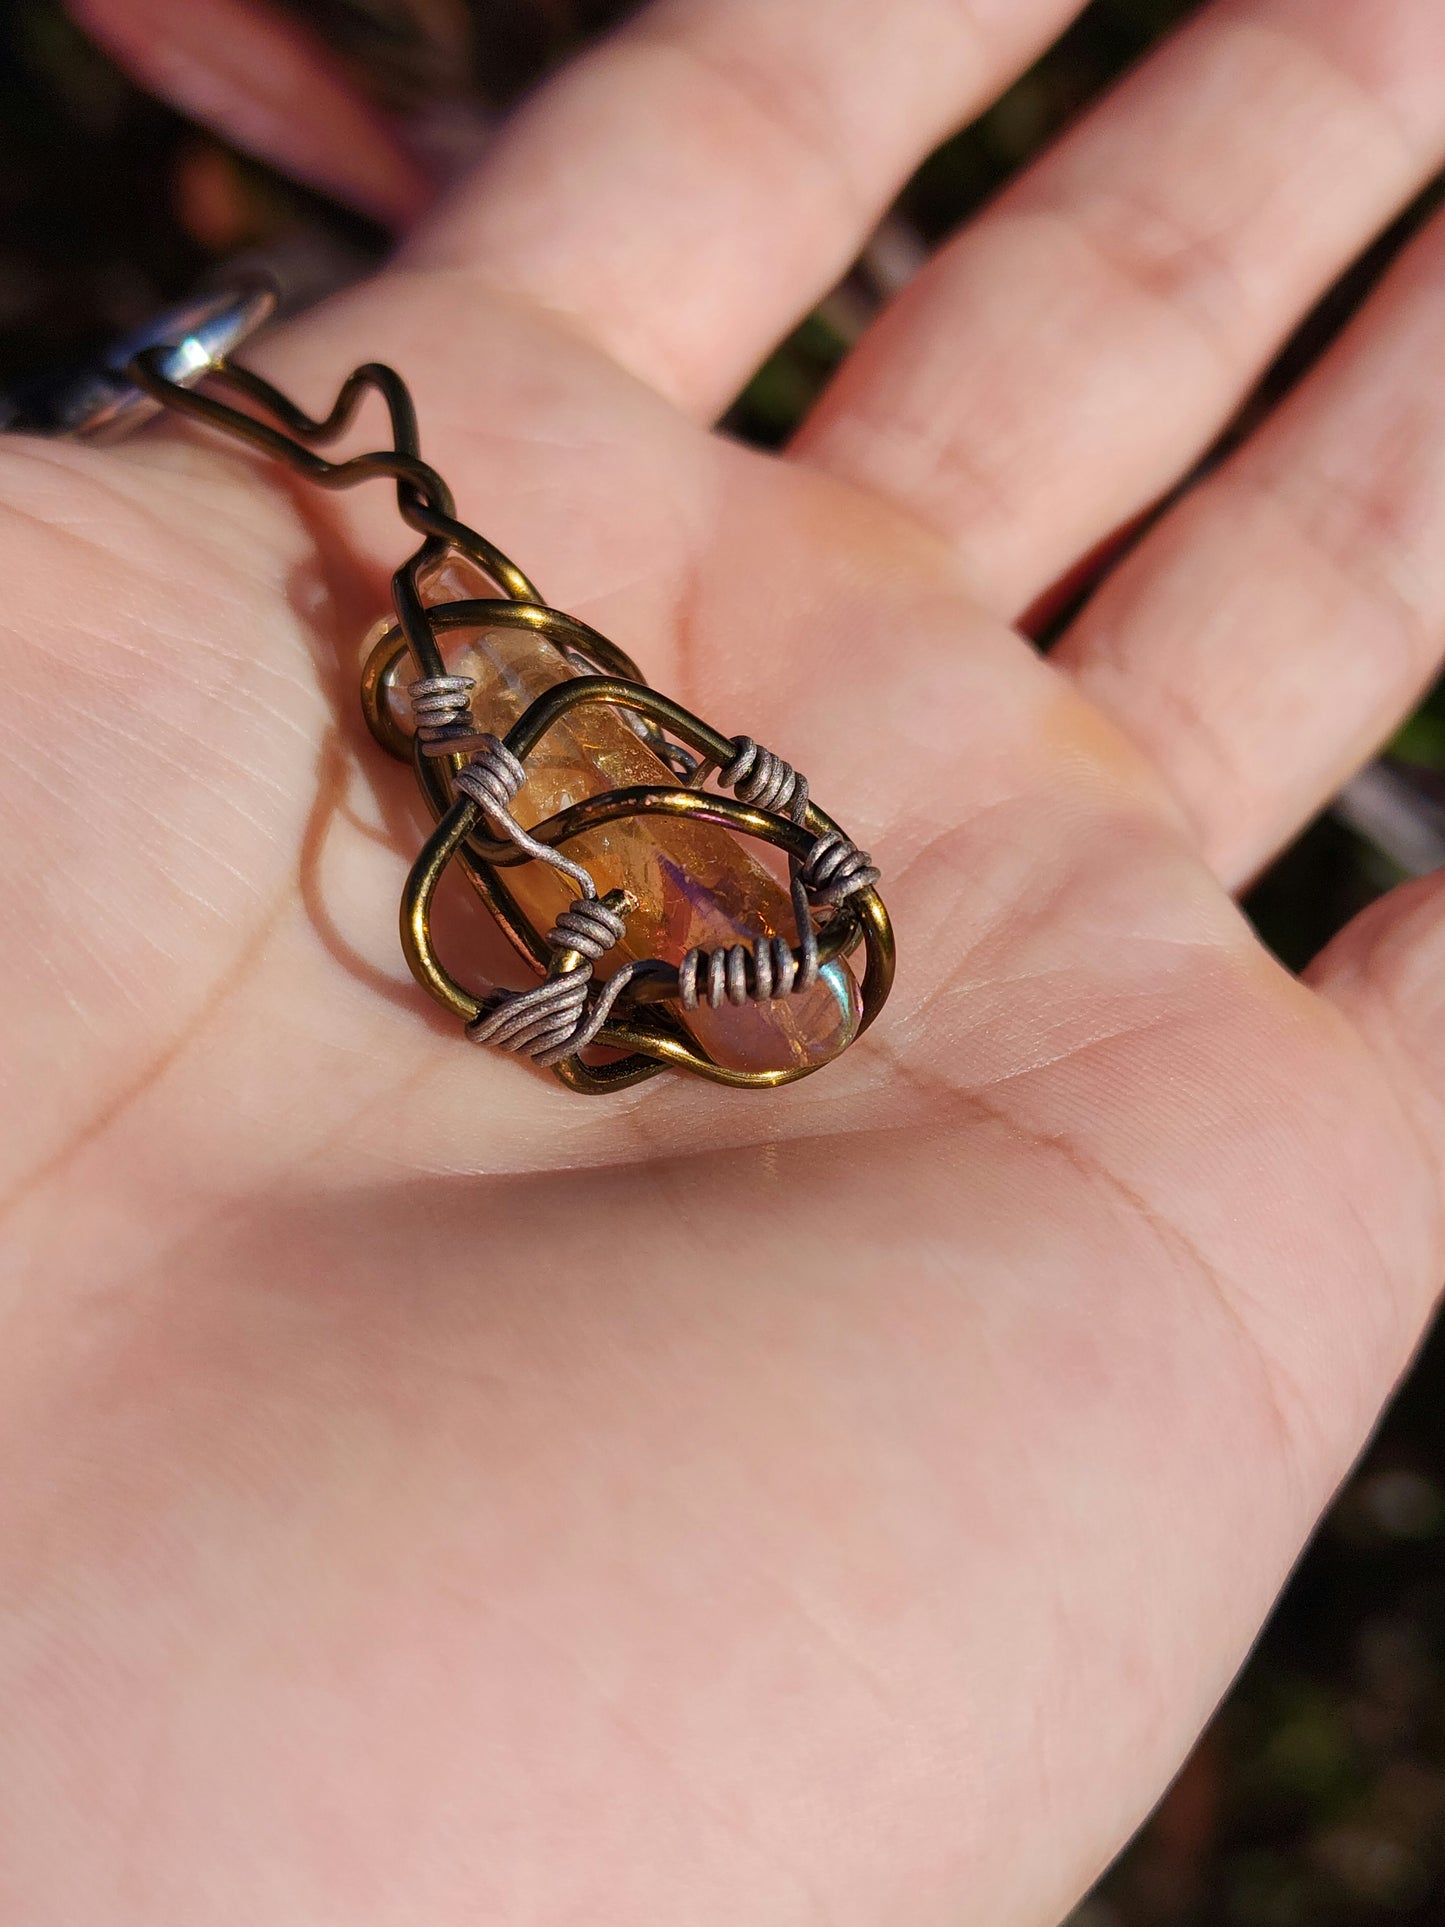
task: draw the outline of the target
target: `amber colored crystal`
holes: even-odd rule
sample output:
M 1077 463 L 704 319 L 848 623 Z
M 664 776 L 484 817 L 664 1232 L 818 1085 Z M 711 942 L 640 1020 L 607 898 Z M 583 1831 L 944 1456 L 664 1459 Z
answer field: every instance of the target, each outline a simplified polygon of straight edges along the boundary
M 635 901 L 619 953 L 638 962 L 654 956 L 676 965 L 691 946 L 713 948 L 775 935 L 796 936 L 790 895 L 741 840 L 715 824 L 655 816 L 623 819 L 573 840 L 566 850 L 590 871 L 599 892 L 624 888 Z M 749 1071 L 825 1063 L 853 1040 L 859 1020 L 858 988 L 846 963 L 827 965 L 812 989 L 770 1002 L 697 1009 L 680 1015 L 699 1045 L 720 1065 Z M 576 801 L 612 789 L 640 785 L 677 786 L 677 778 L 613 707 L 588 704 L 569 711 L 527 759 L 527 782 L 512 808 L 528 828 Z M 489 629 L 446 637 L 448 671 L 476 679 L 472 710 L 479 727 L 502 735 L 536 696 L 577 672 L 550 641 L 527 630 Z M 577 893 L 574 881 L 549 866 L 533 862 L 506 870 L 507 886 L 534 927 L 544 933 Z

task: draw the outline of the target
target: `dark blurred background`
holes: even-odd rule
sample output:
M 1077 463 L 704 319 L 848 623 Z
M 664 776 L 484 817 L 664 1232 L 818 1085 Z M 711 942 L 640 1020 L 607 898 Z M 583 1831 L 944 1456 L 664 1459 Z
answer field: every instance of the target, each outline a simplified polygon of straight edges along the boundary
M 296 29 L 304 55 L 324 54 L 338 95 L 358 88 L 386 133 L 352 182 L 329 181 L 300 148 L 289 159 L 313 184 L 304 187 L 143 90 L 91 41 L 56 0 L 0 1 L 0 382 L 144 317 L 238 254 L 259 251 L 278 268 L 296 306 L 376 262 L 415 183 L 386 186 L 385 142 L 395 139 L 422 177 L 441 177 L 481 149 L 497 116 L 550 67 L 631 8 L 627 0 L 299 0 L 270 12 Z M 1242 1677 L 1154 1818 L 1077 1914 L 1072 1927 L 1326 1927 L 1445 1921 L 1445 1345 L 1437 1335 L 1400 1394 L 1365 1459 L 1329 1514 Z M 1197 0 L 1096 0 L 1059 44 L 990 111 L 926 162 L 852 274 L 762 369 L 727 418 L 730 431 L 768 446 L 779 444 L 888 289 Z M 1411 868 L 1445 861 L 1445 706 L 1436 693 L 1400 735 L 1389 756 L 1301 838 L 1252 891 L 1247 907 L 1265 939 L 1291 965 L 1300 965 L 1357 909 Z M 1442 195 L 1435 188 L 1319 307 L 1233 426 L 1224 445 L 1274 402 L 1346 320 L 1394 250 Z M 199 113 L 215 101 L 188 61 L 141 40 L 121 57 Z M 1067 611 L 1040 615 L 1041 641 Z

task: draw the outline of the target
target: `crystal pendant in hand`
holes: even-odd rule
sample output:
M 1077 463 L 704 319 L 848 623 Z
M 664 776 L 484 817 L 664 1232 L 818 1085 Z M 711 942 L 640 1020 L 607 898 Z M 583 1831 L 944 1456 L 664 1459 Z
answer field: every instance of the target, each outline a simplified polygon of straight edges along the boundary
M 624 818 L 572 840 L 566 850 L 591 873 L 599 893 L 623 888 L 635 902 L 618 953 L 639 962 L 653 956 L 676 966 L 694 945 L 709 950 L 776 936 L 797 940 L 790 894 L 739 838 L 718 825 L 688 819 L 654 816 Z M 680 1020 L 712 1060 L 732 1070 L 771 1070 L 823 1064 L 852 1042 L 859 1020 L 859 995 L 852 973 L 842 960 L 823 967 L 813 987 L 776 1000 L 678 1011 Z M 678 778 L 614 707 L 597 704 L 575 707 L 553 726 L 527 760 L 527 780 L 512 809 L 526 827 L 603 791 L 636 786 L 676 787 Z M 471 709 L 478 728 L 502 736 L 539 694 L 578 673 L 554 643 L 528 630 L 453 631 L 446 651 L 448 672 L 475 680 Z M 546 931 L 577 893 L 574 882 L 548 865 L 533 862 L 506 869 L 507 887 L 535 929 Z M 445 599 L 478 593 L 472 583 L 438 584 Z M 392 701 L 399 721 L 407 722 L 404 691 L 395 690 Z

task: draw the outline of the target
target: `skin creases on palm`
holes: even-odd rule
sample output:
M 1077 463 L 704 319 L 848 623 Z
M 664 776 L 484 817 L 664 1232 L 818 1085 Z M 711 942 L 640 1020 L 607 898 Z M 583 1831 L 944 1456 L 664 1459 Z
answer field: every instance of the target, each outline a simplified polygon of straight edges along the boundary
M 652 573 L 588 617 L 638 612 L 624 639 L 687 700 L 787 748 L 834 793 L 840 744 L 867 743 L 851 805 L 886 860 L 906 947 L 891 1021 L 835 1068 L 773 1102 L 732 1101 L 668 1080 L 598 1106 L 466 1048 L 419 1011 L 386 940 L 413 819 L 350 716 L 347 543 L 366 540 L 211 448 L 163 437 L 119 454 L 10 450 L 3 529 L 18 677 L 6 783 L 12 1105 L 4 1526 L 7 1878 L 27 1897 L 63 1867 L 62 1893 L 121 1919 L 194 1919 L 218 1867 L 249 1907 L 274 1887 L 284 1918 L 400 1918 L 400 1893 L 429 1920 L 501 1917 L 520 1891 L 542 1918 L 692 1918 L 686 1883 L 703 1879 L 710 1918 L 801 1918 L 802 1895 L 836 1892 L 837 1919 L 886 1917 L 893 1863 L 833 1831 L 838 1804 L 870 1810 L 909 1866 L 916 1920 L 938 1920 L 989 1832 L 1068 1793 L 1072 1855 L 1040 1867 L 1036 1906 L 1055 1903 L 1210 1706 L 1342 1457 L 1311 1423 L 1311 1389 L 1271 1362 L 1345 1344 L 1361 1359 L 1358 1424 L 1409 1340 L 1392 1277 L 1429 1262 L 1416 1155 L 1353 1034 L 1266 959 L 1190 849 L 1153 778 L 1045 665 L 966 602 L 940 549 L 828 482 L 705 440 L 655 456 L 717 518 L 718 550 L 681 556 L 647 540 Z M 555 492 L 526 541 L 565 576 Z M 980 1899 L 1022 1919 L 1018 1871 L 999 1868 Z M 648 460 L 643 412 L 617 425 L 618 459 Z M 55 733 L 86 745 L 69 775 L 40 745 Z M 741 608 L 761 592 L 777 627 L 749 635 Z
M 1438 889 L 1396 892 L 1297 983 L 1257 945 L 1219 878 L 1246 875 L 1382 740 L 1434 668 L 1445 607 L 1445 408 L 1434 373 L 1445 246 L 1427 233 L 1293 402 L 1142 539 L 1045 664 L 1009 618 L 1185 476 L 1299 317 L 1428 177 L 1445 145 L 1445 26 L 1433 1 L 1247 0 L 1201 17 L 919 275 L 852 357 L 783 460 L 704 432 L 761 354 L 841 269 L 921 151 L 1003 87 L 1070 11 L 1047 0 L 955 10 L 837 0 L 837 31 L 794 0 L 665 9 L 542 92 L 394 268 L 256 346 L 255 363 L 313 410 L 362 358 L 389 360 L 415 385 L 424 452 L 455 487 L 459 511 L 696 712 L 785 754 L 882 867 L 902 965 L 884 1021 L 821 1076 L 765 1098 L 666 1079 L 593 1103 L 467 1044 L 424 1006 L 397 953 L 396 892 L 423 830 L 411 780 L 363 737 L 355 658 L 402 551 L 388 491 L 314 497 L 206 438 L 163 428 L 117 450 L 0 446 L 0 551 L 9 708 L 0 772 L 5 1124 L 0 1311 L 0 1923 L 28 1927 L 477 1927 L 1040 1927 L 1059 1918 L 1155 1800 L 1219 1696 L 1416 1339 L 1442 1271 Z M 475 906 L 454 894 L 442 930 L 459 973 L 506 962 Z M 204 48 L 223 9 L 192 8 L 170 43 L 158 0 L 108 44 Z

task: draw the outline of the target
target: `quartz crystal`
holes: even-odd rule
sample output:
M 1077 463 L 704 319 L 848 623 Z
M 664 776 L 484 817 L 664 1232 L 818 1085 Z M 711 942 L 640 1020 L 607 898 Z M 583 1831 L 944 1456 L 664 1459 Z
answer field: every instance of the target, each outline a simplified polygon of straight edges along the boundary
M 719 825 L 650 815 L 623 819 L 570 841 L 566 852 L 589 870 L 599 892 L 625 888 L 636 902 L 617 953 L 639 962 L 653 956 L 676 965 L 693 945 L 711 949 L 778 935 L 797 941 L 790 894 L 741 839 Z M 821 1064 L 851 1043 L 859 1022 L 859 990 L 846 962 L 825 966 L 811 989 L 772 1001 L 677 1012 L 705 1053 L 722 1066 L 753 1071 Z M 679 780 L 613 706 L 586 704 L 567 712 L 527 758 L 527 782 L 511 807 L 527 828 L 582 799 L 605 791 L 639 785 L 676 787 Z M 502 736 L 537 695 L 578 673 L 553 643 L 531 631 L 490 628 L 443 637 L 448 672 L 475 679 L 472 712 L 478 728 Z M 578 893 L 574 880 L 536 861 L 505 870 L 506 885 L 533 926 L 543 934 Z M 397 690 L 398 714 L 405 709 L 404 692 Z

